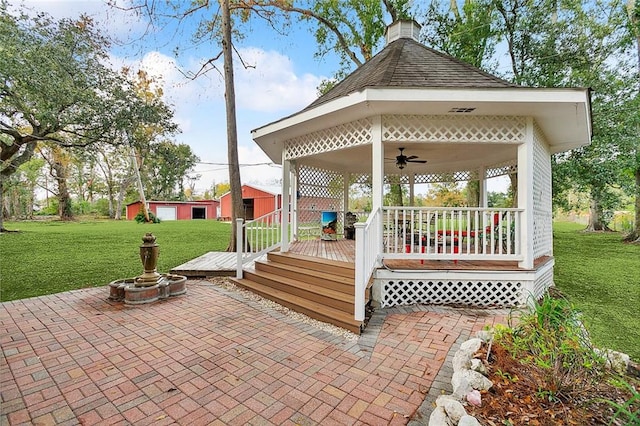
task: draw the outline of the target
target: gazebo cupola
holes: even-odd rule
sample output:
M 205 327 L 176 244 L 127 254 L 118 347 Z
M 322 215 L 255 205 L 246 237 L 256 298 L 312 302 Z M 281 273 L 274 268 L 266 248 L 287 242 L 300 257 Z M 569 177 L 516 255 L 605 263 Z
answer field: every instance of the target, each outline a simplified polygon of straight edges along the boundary
M 385 35 L 386 43 L 387 45 L 392 42 L 398 39 L 403 38 L 409 38 L 414 40 L 419 41 L 420 30 L 421 28 L 419 24 L 413 20 L 399 20 L 387 27 Z

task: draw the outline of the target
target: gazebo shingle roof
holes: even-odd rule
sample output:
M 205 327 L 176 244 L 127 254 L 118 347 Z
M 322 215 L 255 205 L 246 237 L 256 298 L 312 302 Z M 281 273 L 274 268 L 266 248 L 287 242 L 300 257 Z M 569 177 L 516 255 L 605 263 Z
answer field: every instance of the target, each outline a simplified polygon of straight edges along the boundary
M 511 88 L 519 86 L 485 72 L 453 57 L 429 48 L 410 38 L 400 38 L 388 44 L 385 48 L 326 93 L 309 105 L 305 110 L 310 109 L 329 101 L 369 88 Z

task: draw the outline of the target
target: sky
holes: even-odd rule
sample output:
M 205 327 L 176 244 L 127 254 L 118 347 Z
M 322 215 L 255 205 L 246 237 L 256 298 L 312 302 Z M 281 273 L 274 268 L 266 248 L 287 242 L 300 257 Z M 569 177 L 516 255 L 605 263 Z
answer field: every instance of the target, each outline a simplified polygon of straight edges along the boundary
M 162 85 L 164 99 L 175 111 L 174 117 L 182 132 L 172 138 L 179 143 L 188 144 L 200 159 L 195 171 L 200 177 L 196 184 L 196 194 L 201 195 L 216 184 L 228 181 L 226 123 L 224 100 L 224 81 L 220 73 L 213 70 L 196 79 L 186 78 L 185 74 L 197 72 L 205 61 L 218 55 L 220 49 L 215 42 L 194 44 L 190 38 L 200 19 L 196 17 L 185 19 L 180 25 L 161 23 L 151 24 L 146 16 L 127 10 L 133 0 L 113 0 L 120 8 L 112 8 L 103 0 L 9 0 L 12 7 L 22 5 L 35 11 L 47 12 L 55 18 L 73 18 L 83 14 L 91 16 L 110 38 L 118 41 L 110 48 L 111 64 L 116 70 L 126 65 L 133 70 L 144 69 Z M 237 115 L 238 147 L 242 183 L 270 185 L 281 178 L 281 167 L 273 164 L 250 137 L 252 130 L 301 110 L 318 97 L 317 88 L 321 81 L 331 77 L 338 68 L 338 56 L 330 54 L 321 59 L 314 57 L 316 42 L 310 25 L 292 19 L 285 36 L 276 32 L 259 19 L 253 19 L 241 27 L 244 37 L 235 41 L 235 46 L 247 68 L 234 55 L 235 86 Z M 188 0 L 178 0 L 169 3 L 180 5 L 187 4 Z M 165 0 L 155 0 L 155 4 L 166 4 Z M 494 189 L 503 191 L 504 182 Z M 222 68 L 221 59 L 216 62 Z
M 111 64 L 116 70 L 125 65 L 135 70 L 142 68 L 161 82 L 165 102 L 172 106 L 175 112 L 175 120 L 182 131 L 173 138 L 176 142 L 188 144 L 201 161 L 195 172 L 201 176 L 196 185 L 196 191 L 201 194 L 214 184 L 228 181 L 226 123 L 224 100 L 224 81 L 219 72 L 213 70 L 194 80 L 185 77 L 185 73 L 196 72 L 205 61 L 217 55 L 220 49 L 214 42 L 195 46 L 189 39 L 199 20 L 184 20 L 181 27 L 162 25 L 150 26 L 147 19 L 132 12 L 111 8 L 103 0 L 42 0 L 20 1 L 10 1 L 13 7 L 21 5 L 33 10 L 47 12 L 55 18 L 76 17 L 83 13 L 92 17 L 108 36 L 119 41 L 110 48 Z M 242 27 L 245 34 L 244 39 L 235 41 L 236 48 L 247 68 L 243 67 L 238 57 L 234 57 L 239 159 L 241 164 L 241 178 L 243 183 L 271 184 L 281 177 L 281 167 L 274 165 L 264 165 L 271 162 L 252 139 L 250 131 L 303 109 L 317 97 L 317 88 L 321 81 L 331 76 L 338 66 L 337 57 L 328 57 L 322 60 L 315 59 L 316 44 L 311 29 L 293 19 L 286 36 L 280 35 L 257 19 Z M 126 8 L 130 0 L 116 0 L 119 5 Z M 175 48 L 180 47 L 180 52 L 176 57 Z

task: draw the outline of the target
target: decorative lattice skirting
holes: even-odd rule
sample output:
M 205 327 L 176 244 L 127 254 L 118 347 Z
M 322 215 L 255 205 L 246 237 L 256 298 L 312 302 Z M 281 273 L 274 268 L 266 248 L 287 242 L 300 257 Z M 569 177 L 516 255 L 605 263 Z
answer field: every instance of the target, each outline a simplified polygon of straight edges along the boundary
M 526 304 L 538 299 L 553 285 L 553 259 L 534 271 L 525 271 L 506 274 L 500 271 L 430 271 L 423 273 L 416 271 L 396 271 L 380 270 L 374 281 L 373 299 L 381 308 L 417 304 L 450 305 L 460 305 L 474 307 L 512 307 Z
M 500 281 L 451 281 L 429 280 L 388 280 L 384 282 L 382 308 L 417 303 L 443 305 L 458 304 L 462 305 L 483 307 L 496 306 L 504 307 L 515 306 L 519 304 L 522 285 L 522 282 Z

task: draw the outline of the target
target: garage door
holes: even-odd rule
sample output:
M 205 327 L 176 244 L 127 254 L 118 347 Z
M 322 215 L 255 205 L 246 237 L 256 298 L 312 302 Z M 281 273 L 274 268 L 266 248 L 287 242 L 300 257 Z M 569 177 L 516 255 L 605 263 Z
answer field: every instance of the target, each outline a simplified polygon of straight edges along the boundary
M 175 220 L 177 219 L 176 214 L 176 207 L 157 207 L 156 212 L 157 210 L 156 216 L 161 220 Z

